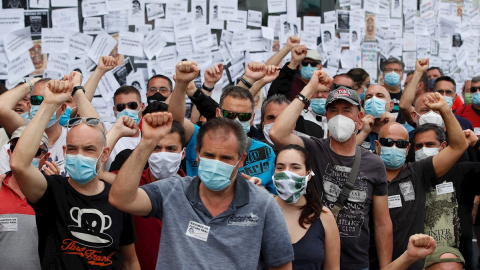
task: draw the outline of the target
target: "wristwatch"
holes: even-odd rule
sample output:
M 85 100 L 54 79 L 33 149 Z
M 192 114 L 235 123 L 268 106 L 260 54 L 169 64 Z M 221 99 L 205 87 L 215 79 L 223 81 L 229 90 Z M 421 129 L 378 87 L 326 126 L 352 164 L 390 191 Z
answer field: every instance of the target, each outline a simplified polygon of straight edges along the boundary
M 30 88 L 30 92 L 34 91 L 33 90 L 33 85 L 29 80 L 25 79 L 24 78 L 24 83 L 27 83 L 28 84 Z
M 251 83 L 242 76 L 241 78 L 240 76 L 240 81 L 244 83 L 249 90 L 252 86 L 252 83 Z
M 207 90 L 205 91 L 212 92 L 214 89 L 214 87 L 209 88 L 207 87 L 203 84 L 202 85 L 202 89 Z
M 297 95 L 296 94 L 296 98 L 297 98 L 301 101 L 306 105 L 308 105 L 309 101 L 309 99 L 305 97 L 305 96 L 300 93 Z
M 73 97 L 77 90 L 83 90 L 84 94 L 85 92 L 85 90 L 83 86 L 77 86 L 73 87 L 73 92 L 72 90 L 71 96 Z

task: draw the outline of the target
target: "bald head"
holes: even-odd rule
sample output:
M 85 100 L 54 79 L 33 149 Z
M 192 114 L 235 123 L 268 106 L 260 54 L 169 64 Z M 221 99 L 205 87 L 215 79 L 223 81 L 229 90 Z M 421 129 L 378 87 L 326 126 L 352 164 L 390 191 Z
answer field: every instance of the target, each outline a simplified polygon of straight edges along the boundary
M 409 138 L 408 132 L 404 126 L 396 122 L 390 122 L 386 124 L 380 129 L 379 136 L 379 138 L 389 138 L 395 140 L 401 139 L 408 140 Z
M 369 87 L 368 87 L 365 97 L 366 100 L 374 96 L 375 96 L 378 98 L 383 99 L 387 101 L 390 101 L 391 99 L 390 94 L 383 86 L 376 84 Z

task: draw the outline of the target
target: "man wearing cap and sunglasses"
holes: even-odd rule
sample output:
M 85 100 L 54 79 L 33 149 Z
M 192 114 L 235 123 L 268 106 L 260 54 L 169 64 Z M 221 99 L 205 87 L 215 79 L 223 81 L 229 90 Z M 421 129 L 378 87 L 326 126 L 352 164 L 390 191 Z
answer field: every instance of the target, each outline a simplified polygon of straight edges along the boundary
M 322 204 L 331 209 L 336 217 L 341 239 L 341 269 L 368 269 L 369 265 L 368 251 L 369 245 L 369 220 L 373 219 L 375 230 L 375 238 L 381 268 L 391 262 L 392 240 L 392 228 L 387 205 L 387 186 L 385 168 L 379 157 L 356 145 L 355 136 L 357 132 L 362 126 L 362 118 L 364 114 L 361 110 L 361 99 L 356 91 L 348 88 L 340 87 L 330 92 L 326 101 L 326 115 L 330 136 L 325 139 L 313 137 L 299 137 L 292 133 L 296 120 L 311 97 L 319 92 L 328 90 L 333 81 L 325 71 L 315 71 L 309 83 L 289 106 L 281 112 L 270 130 L 270 137 L 277 147 L 282 147 L 289 144 L 296 144 L 302 146 L 311 153 L 314 176 L 317 186 L 323 188 L 322 199 Z M 352 172 L 352 179 L 348 179 L 353 168 L 356 160 L 360 161 L 356 172 Z
M 6 174 L 0 175 L 0 202 L 0 240 L 0 260 L 4 269 L 40 269 L 40 263 L 38 253 L 38 238 L 37 227 L 35 221 L 35 213 L 31 206 L 27 203 L 25 196 L 19 188 L 17 181 L 11 172 L 7 172 Z M 49 155 L 48 150 L 48 138 L 45 132 L 41 138 L 40 145 L 32 161 L 32 165 L 36 168 L 41 168 Z M 8 153 L 9 157 L 13 153 L 17 142 L 26 127 L 22 126 L 13 133 L 9 142 L 10 146 Z
M 453 113 L 443 97 L 438 93 L 429 93 L 421 97 L 428 108 L 432 110 L 438 110 L 445 122 L 450 141 L 450 145 L 434 156 L 417 162 L 405 163 L 407 153 L 410 146 L 408 132 L 400 123 L 388 123 L 380 130 L 379 138 L 375 143 L 377 153 L 381 158 L 386 168 L 388 184 L 388 204 L 394 232 L 393 249 L 393 259 L 398 258 L 407 247 L 409 236 L 418 233 L 423 233 L 424 229 L 425 207 L 426 192 L 439 178 L 449 171 L 466 149 L 468 145 L 462 130 Z M 417 262 L 412 269 L 420 269 L 422 262 Z
M 64 81 L 50 80 L 45 86 L 44 99 L 35 116 L 19 138 L 11 159 L 11 168 L 20 188 L 35 212 L 39 238 L 38 248 L 42 269 L 59 269 L 68 267 L 70 269 L 92 269 L 96 266 L 100 266 L 104 269 L 140 269 L 133 244 L 136 240 L 132 217 L 108 204 L 108 196 L 111 185 L 99 178 L 98 173 L 108 157 L 110 149 L 106 145 L 105 128 L 93 107 L 84 94 L 83 89 L 74 86 L 75 79 Z M 38 132 L 45 129 L 52 113 L 73 94 L 80 112 L 85 112 L 85 116 L 96 116 L 70 119 L 67 124 L 69 131 L 66 139 L 65 154 L 65 168 L 70 177 L 56 175 L 50 176 L 42 174 L 31 163 L 42 134 Z

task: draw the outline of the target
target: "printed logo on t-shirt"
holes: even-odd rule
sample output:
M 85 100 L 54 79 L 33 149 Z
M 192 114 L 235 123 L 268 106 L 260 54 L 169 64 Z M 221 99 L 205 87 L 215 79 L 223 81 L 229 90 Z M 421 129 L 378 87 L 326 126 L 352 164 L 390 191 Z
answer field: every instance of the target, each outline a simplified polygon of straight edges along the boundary
M 415 200 L 415 194 L 411 180 L 406 182 L 400 183 L 399 186 L 404 199 L 404 201 L 410 201 Z
M 74 239 L 63 239 L 61 248 L 64 252 L 64 254 L 72 254 L 84 257 L 90 265 L 106 266 L 112 264 L 111 257 L 115 254 L 113 253 L 106 255 L 102 254 L 102 251 L 97 249 L 112 245 L 113 241 L 112 237 L 108 234 L 104 232 L 111 227 L 112 223 L 111 217 L 96 209 L 81 209 L 78 207 L 72 207 L 70 210 L 70 215 L 75 224 L 68 227 Z
M 257 215 L 252 213 L 249 215 L 234 215 L 229 218 L 227 223 L 228 225 L 241 226 L 257 226 L 259 221 L 259 219 Z
M 244 165 L 239 171 L 240 172 L 250 176 L 257 176 L 269 171 L 271 169 L 268 160 L 272 156 L 272 151 L 270 147 L 265 146 L 249 151 L 245 160 Z

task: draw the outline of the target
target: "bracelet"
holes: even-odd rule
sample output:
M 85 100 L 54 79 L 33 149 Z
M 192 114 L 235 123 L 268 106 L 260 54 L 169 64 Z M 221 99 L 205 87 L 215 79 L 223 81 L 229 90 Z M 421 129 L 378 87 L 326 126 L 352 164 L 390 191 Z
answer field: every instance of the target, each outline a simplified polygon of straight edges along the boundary
M 244 83 L 247 87 L 249 90 L 252 86 L 252 84 L 250 82 L 243 78 L 243 77 L 244 76 L 240 77 L 240 81 Z
M 296 99 L 297 98 L 306 105 L 308 105 L 309 101 L 310 100 L 303 95 L 304 94 L 298 93 L 300 94 L 296 95 Z
M 29 85 L 30 89 L 30 91 L 33 91 L 33 84 L 28 80 L 24 79 L 24 83 L 27 83 Z
M 214 87 L 209 88 L 207 87 L 203 84 L 202 85 L 202 89 L 207 90 L 205 91 L 212 92 L 214 89 Z

